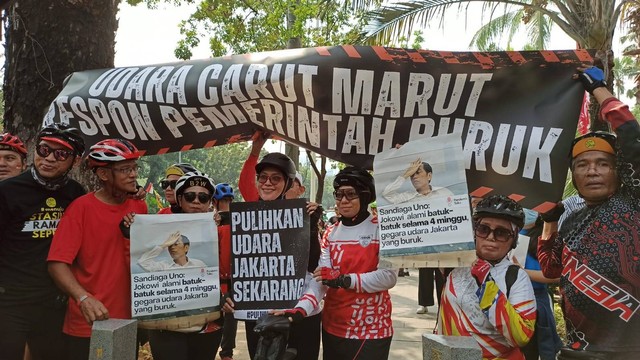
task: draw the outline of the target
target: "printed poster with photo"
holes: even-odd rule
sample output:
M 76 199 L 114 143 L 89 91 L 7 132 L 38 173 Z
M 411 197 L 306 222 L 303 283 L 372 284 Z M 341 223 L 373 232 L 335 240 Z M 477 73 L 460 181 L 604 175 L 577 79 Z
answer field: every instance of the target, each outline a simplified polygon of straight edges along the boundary
M 255 320 L 271 309 L 286 309 L 293 308 L 304 291 L 308 263 L 310 242 L 310 221 L 306 209 L 306 199 L 267 201 L 231 204 L 232 270 L 231 298 L 235 305 L 234 318 L 244 320 Z
M 376 187 L 381 247 L 381 256 L 402 256 L 474 250 L 471 215 L 460 134 L 456 133 L 408 142 L 396 149 L 391 149 L 377 154 L 374 159 L 374 175 Z
M 172 329 L 185 327 L 184 322 L 192 326 L 199 323 L 203 325 L 219 317 L 220 305 L 219 265 L 217 228 L 213 218 L 213 213 L 196 213 L 198 214 L 137 215 L 131 229 L 131 244 L 130 248 L 131 272 L 132 317 L 143 322 L 147 321 L 161 325 L 148 327 Z

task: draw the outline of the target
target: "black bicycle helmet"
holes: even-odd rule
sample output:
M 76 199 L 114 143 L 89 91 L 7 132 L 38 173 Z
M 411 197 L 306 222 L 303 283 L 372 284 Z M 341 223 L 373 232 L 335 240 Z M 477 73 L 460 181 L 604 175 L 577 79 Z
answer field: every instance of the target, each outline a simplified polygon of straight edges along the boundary
M 347 166 L 336 175 L 333 184 L 334 189 L 337 189 L 341 186 L 352 186 L 357 189 L 369 193 L 369 199 L 364 203 L 367 204 L 376 200 L 375 186 L 373 177 L 369 172 L 364 169 L 352 166 Z
M 480 201 L 477 205 L 474 211 L 473 216 L 474 221 L 477 221 L 481 218 L 488 217 L 505 219 L 515 224 L 520 230 L 524 225 L 524 221 L 525 215 L 522 206 L 513 200 L 503 195 L 492 195 Z
M 54 123 L 47 126 L 40 131 L 37 137 L 37 141 L 45 140 L 58 142 L 65 146 L 70 145 L 78 156 L 82 156 L 85 150 L 85 144 L 80 131 L 77 129 L 64 124 L 58 124 Z
M 272 167 L 276 168 L 282 172 L 286 177 L 293 181 L 295 179 L 297 170 L 294 162 L 286 155 L 278 152 L 273 152 L 275 153 L 270 153 L 264 156 L 261 160 L 255 167 L 256 173 L 259 174 L 264 168 L 268 167 Z
M 225 183 L 220 183 L 218 184 L 217 184 L 215 189 L 214 198 L 216 200 L 220 200 L 225 197 L 230 197 L 234 200 L 234 194 L 233 189 L 229 184 Z

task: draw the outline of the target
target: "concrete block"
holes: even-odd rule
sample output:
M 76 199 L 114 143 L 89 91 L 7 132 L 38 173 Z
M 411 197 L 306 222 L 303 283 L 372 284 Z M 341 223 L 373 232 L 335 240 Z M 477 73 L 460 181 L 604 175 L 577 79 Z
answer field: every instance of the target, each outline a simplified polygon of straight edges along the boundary
M 92 332 L 90 343 L 90 353 L 89 360 L 137 360 L 137 320 L 110 319 L 108 320 L 94 322 Z
M 445 336 L 425 333 L 422 337 L 423 351 L 423 360 L 482 360 L 482 350 L 472 337 L 458 336 Z

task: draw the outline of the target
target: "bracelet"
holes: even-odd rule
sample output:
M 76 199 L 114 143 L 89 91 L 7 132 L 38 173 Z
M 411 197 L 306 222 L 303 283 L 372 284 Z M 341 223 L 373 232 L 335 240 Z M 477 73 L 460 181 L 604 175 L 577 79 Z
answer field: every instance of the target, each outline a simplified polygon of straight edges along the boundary
M 86 300 L 89 296 L 86 294 L 82 295 L 77 301 L 77 305 L 80 306 L 81 303 Z

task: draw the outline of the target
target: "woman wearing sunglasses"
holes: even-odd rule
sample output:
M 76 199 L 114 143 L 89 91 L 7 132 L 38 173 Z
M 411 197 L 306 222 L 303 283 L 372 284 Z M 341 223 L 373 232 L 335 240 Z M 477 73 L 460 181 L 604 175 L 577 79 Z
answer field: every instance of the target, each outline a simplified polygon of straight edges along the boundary
M 214 359 L 222 337 L 223 318 L 207 323 L 208 324 L 194 323 L 190 328 L 173 331 L 167 330 L 149 330 L 149 340 L 153 357 L 157 360 L 187 360 Z M 211 202 L 215 189 L 215 184 L 207 175 L 198 171 L 193 171 L 185 174 L 178 179 L 175 186 L 175 194 L 177 204 L 183 213 L 204 213 L 209 212 Z M 175 263 L 172 267 L 183 266 L 193 266 L 200 260 L 192 259 L 189 255 L 189 242 L 185 240 L 183 236 L 175 236 L 176 241 L 171 244 L 165 242 Z M 223 254 L 218 254 L 223 258 Z M 221 264 L 224 259 L 220 259 Z
M 182 176 L 189 172 L 194 172 L 198 170 L 192 165 L 188 163 L 177 163 L 168 167 L 165 172 L 165 178 L 160 181 L 160 186 L 164 191 L 166 200 L 169 202 L 170 206 L 162 209 L 157 214 L 163 214 L 180 213 L 181 211 L 180 207 L 177 203 L 175 192 L 176 185 L 178 180 Z
M 524 213 L 521 206 L 507 197 L 494 195 L 480 201 L 475 208 L 473 216 L 477 259 L 471 268 L 457 268 L 450 273 L 442 297 L 439 317 L 438 332 L 443 335 L 472 336 L 482 349 L 483 359 L 525 359 L 520 347 L 526 345 L 533 335 L 536 317 L 536 304 L 532 285 L 525 271 L 507 259 L 507 254 L 517 246 L 517 236 L 524 223 Z
M 324 297 L 324 308 L 322 318 L 322 330 L 323 358 L 329 360 L 351 360 L 356 359 L 379 360 L 388 358 L 393 332 L 391 316 L 391 301 L 388 290 L 397 284 L 397 270 L 386 268 L 378 268 L 380 247 L 377 220 L 368 211 L 368 204 L 376 199 L 373 177 L 366 170 L 350 166 L 337 173 L 334 182 L 334 196 L 340 216 L 339 222 L 328 227 L 322 238 L 322 250 L 318 268 L 313 272 L 314 281 L 302 297 L 296 308 L 287 312 L 294 315 L 298 309 L 310 313 Z

